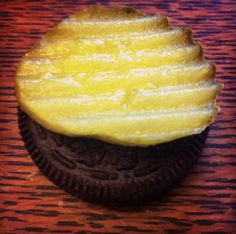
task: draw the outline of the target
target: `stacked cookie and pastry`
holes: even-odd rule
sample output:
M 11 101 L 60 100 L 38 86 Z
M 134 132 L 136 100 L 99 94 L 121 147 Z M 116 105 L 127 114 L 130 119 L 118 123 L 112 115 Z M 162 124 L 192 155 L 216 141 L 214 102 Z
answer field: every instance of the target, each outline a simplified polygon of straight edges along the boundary
M 158 15 L 146 15 L 129 8 L 95 8 L 86 9 L 72 15 L 60 23 L 44 36 L 38 44 L 22 58 L 17 71 L 16 92 L 20 108 L 19 115 L 19 122 L 21 133 L 27 148 L 38 166 L 52 181 L 74 195 L 93 202 L 111 203 L 135 201 L 140 201 L 160 195 L 185 174 L 200 154 L 207 136 L 207 128 L 213 120 L 219 109 L 214 102 L 222 86 L 214 81 L 215 66 L 204 60 L 201 46 L 192 40 L 190 29 L 172 27 L 166 17 Z

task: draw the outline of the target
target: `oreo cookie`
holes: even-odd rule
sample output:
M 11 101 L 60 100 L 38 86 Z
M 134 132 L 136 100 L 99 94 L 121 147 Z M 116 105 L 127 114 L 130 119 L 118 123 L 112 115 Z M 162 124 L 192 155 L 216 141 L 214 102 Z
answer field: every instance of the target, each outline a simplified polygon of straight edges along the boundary
M 208 134 L 208 128 L 200 134 L 183 138 L 170 142 L 144 148 L 136 147 L 128 147 L 112 144 L 95 139 L 82 137 L 80 138 L 73 138 L 51 132 L 38 124 L 27 115 L 23 111 L 19 110 L 19 128 L 26 147 L 32 158 L 41 171 L 45 175 L 53 182 L 69 193 L 87 201 L 106 204 L 116 204 L 121 203 L 125 204 L 130 202 L 135 203 L 141 202 L 152 199 L 162 194 L 169 189 L 172 185 L 185 176 L 191 167 L 196 161 L 200 154 Z

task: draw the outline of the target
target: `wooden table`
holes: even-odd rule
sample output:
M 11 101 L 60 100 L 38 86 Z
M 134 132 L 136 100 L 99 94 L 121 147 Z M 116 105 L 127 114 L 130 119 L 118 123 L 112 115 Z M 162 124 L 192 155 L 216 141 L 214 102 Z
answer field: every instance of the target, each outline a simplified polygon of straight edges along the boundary
M 0 64 L 1 68 L 0 91 L 0 135 L 1 139 L 0 148 L 0 233 L 12 234 L 21 233 L 142 233 L 236 233 L 236 72 L 236 2 L 232 0 L 192 1 L 141 1 L 134 3 L 125 0 L 118 3 L 103 1 L 98 1 L 103 5 L 119 5 L 132 6 L 142 10 L 146 13 L 159 13 L 171 17 L 171 22 L 175 25 L 192 27 L 194 38 L 203 45 L 206 57 L 209 61 L 217 63 L 217 81 L 223 82 L 225 86 L 218 99 L 218 103 L 222 109 L 211 129 L 206 146 L 197 164 L 182 182 L 161 200 L 141 206 L 122 209 L 108 208 L 84 202 L 65 193 L 54 185 L 40 173 L 25 149 L 18 131 L 17 116 L 17 105 L 14 93 L 15 78 L 14 74 L 19 60 L 51 27 L 71 13 L 84 7 L 95 3 L 95 1 L 48 1 L 44 0 L 40 1 L 5 1 L 1 0 L 0 5 L 1 22 L 0 27 L 1 42 Z

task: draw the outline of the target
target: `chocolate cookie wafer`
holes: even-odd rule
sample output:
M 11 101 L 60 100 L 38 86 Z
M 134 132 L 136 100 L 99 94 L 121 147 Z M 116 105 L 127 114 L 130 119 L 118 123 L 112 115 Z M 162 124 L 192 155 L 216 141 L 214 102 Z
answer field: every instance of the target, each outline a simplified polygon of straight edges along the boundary
M 19 125 L 21 134 L 27 149 L 38 167 L 51 181 L 73 195 L 91 202 L 110 204 L 133 202 L 138 202 L 155 198 L 161 195 L 177 181 L 186 175 L 199 156 L 206 140 L 208 129 L 200 134 L 183 138 L 173 141 L 145 148 L 137 147 L 128 147 L 117 145 L 94 139 L 82 137 L 74 138 L 65 136 L 51 132 L 38 124 L 22 111 L 19 111 Z

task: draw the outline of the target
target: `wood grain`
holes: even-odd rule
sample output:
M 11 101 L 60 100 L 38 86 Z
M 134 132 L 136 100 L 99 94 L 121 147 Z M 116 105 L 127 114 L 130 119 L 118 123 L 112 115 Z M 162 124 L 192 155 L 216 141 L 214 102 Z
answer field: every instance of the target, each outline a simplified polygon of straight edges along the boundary
M 0 192 L 0 233 L 8 234 L 23 233 L 149 233 L 236 233 L 236 72 L 236 2 L 228 0 L 191 1 L 138 1 L 137 3 L 129 1 L 112 2 L 106 1 L 58 1 L 54 0 L 30 1 L 1 1 L 0 20 L 0 68 L 1 72 L 0 85 Z M 58 22 L 73 12 L 95 3 L 103 5 L 120 5 L 131 6 L 141 10 L 146 13 L 158 13 L 169 16 L 173 24 L 177 26 L 190 26 L 193 30 L 194 38 L 203 45 L 204 50 L 207 60 L 217 63 L 217 81 L 223 82 L 225 86 L 218 99 L 218 103 L 222 109 L 210 131 L 206 146 L 200 159 L 189 175 L 168 194 L 158 201 L 138 207 L 120 208 L 115 207 L 109 208 L 84 202 L 65 193 L 50 182 L 39 172 L 26 151 L 18 131 L 17 116 L 17 105 L 14 93 L 15 78 L 14 74 L 19 60 L 41 37 L 45 33 Z

